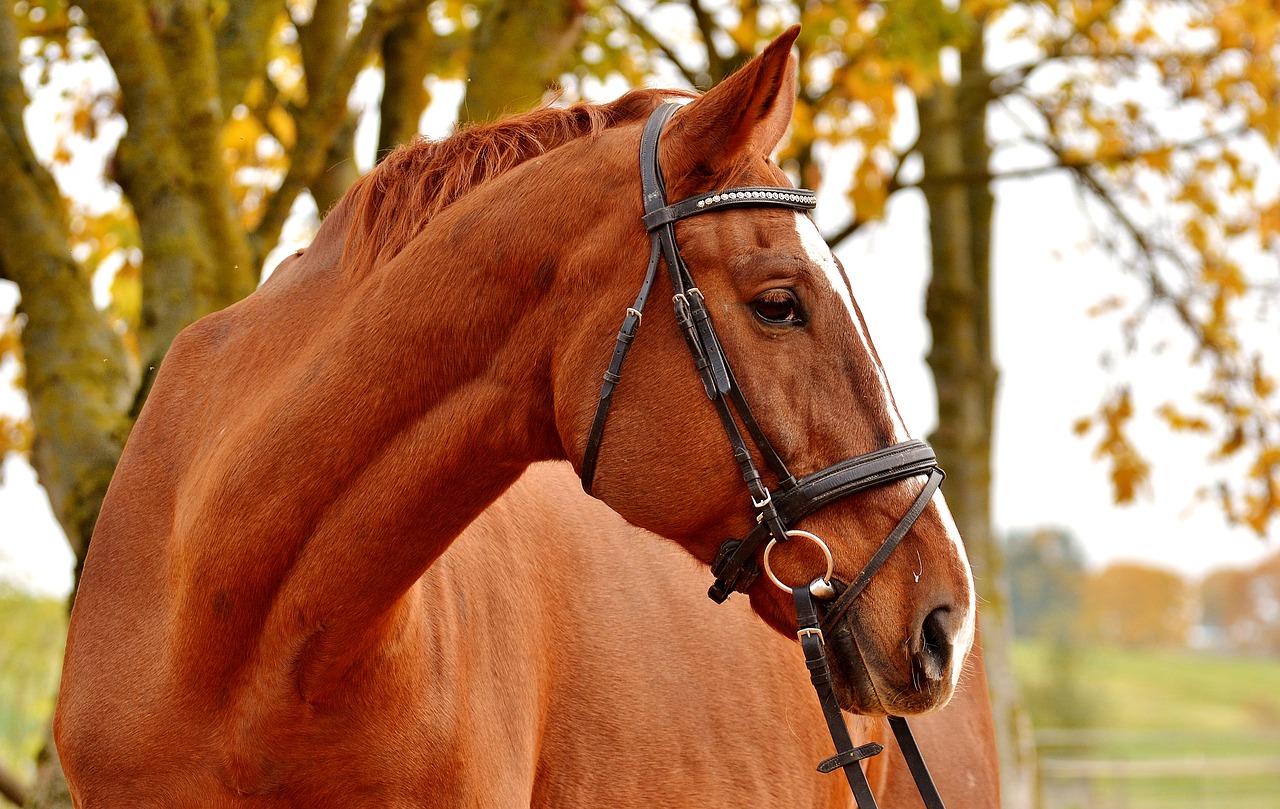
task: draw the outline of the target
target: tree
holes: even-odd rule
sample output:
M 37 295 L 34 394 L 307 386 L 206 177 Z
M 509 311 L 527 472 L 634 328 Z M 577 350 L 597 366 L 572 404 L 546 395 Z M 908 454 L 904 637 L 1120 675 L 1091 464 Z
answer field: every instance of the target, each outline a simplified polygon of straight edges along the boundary
M 1218 633 L 1229 648 L 1245 652 L 1280 655 L 1280 552 L 1266 558 L 1251 568 L 1218 570 L 1208 575 L 1200 586 L 1203 626 Z
M 1015 637 L 1049 640 L 1069 640 L 1080 605 L 1082 584 L 1085 578 L 1085 560 L 1083 550 L 1072 534 L 1054 529 L 1040 529 L 1033 531 L 1015 532 L 1008 537 L 1004 549 L 1006 574 L 1010 585 L 1010 601 Z
M 1084 582 L 1081 620 L 1081 630 L 1084 636 L 1110 645 L 1146 648 L 1180 648 L 1186 644 L 1191 629 L 1193 613 L 1190 586 L 1175 573 L 1132 563 L 1117 563 L 1090 577 Z
M 30 458 L 70 544 L 81 564 L 106 486 L 159 364 L 175 334 L 193 320 L 248 295 L 298 199 L 309 193 L 322 211 L 353 181 L 353 119 L 348 99 L 361 72 L 377 62 L 383 69 L 379 146 L 383 150 L 412 136 L 428 100 L 425 76 L 468 76 L 486 115 L 509 101 L 536 102 L 559 71 L 582 19 L 582 6 L 569 0 L 522 4 L 491 0 L 477 28 L 474 8 L 415 0 L 323 0 L 285 5 L 263 0 L 216 4 L 191 0 L 87 0 L 74 6 L 60 0 L 20 1 L 0 13 L 0 180 L 8 198 L 0 213 L 0 279 L 16 283 L 21 295 L 17 321 L 4 324 L 0 350 L 23 365 L 31 421 L 0 424 L 0 451 L 30 447 Z M 54 72 L 77 63 L 110 64 L 115 84 L 78 99 L 49 167 L 36 158 L 22 120 L 28 101 L 23 71 L 37 71 L 37 86 L 46 86 Z M 90 209 L 60 187 L 55 176 L 76 150 L 114 125 L 125 127 L 104 178 L 117 203 L 106 211 Z M 492 68 L 515 40 L 527 58 L 517 80 Z M 95 307 L 91 279 L 103 270 L 116 272 L 109 307 Z

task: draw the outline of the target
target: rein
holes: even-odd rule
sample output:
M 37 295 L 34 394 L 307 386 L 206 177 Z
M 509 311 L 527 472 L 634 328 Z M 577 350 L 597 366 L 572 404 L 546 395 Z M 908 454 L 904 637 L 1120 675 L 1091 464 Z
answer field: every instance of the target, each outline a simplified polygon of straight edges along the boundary
M 651 252 L 643 283 L 619 330 L 586 444 L 582 466 L 583 488 L 591 495 L 606 421 L 625 360 L 638 329 L 661 262 L 666 264 L 672 285 L 674 313 L 707 395 L 715 407 L 757 514 L 757 525 L 744 538 L 725 541 L 711 567 L 715 580 L 707 594 L 719 604 L 735 591 L 746 592 L 762 571 L 757 555 L 764 544 L 763 570 L 775 584 L 793 595 L 797 612 L 798 636 L 837 753 L 817 766 L 820 773 L 843 769 L 860 809 L 877 809 L 860 761 L 883 751 L 878 743 L 854 747 L 835 695 L 822 630 L 831 628 L 849 609 L 920 516 L 944 477 L 932 449 L 922 441 L 911 440 L 836 463 L 797 480 L 789 471 L 753 415 L 714 330 L 706 303 L 679 251 L 674 223 L 700 214 L 732 207 L 777 207 L 806 212 L 816 207 L 816 195 L 810 190 L 774 187 L 740 187 L 699 195 L 668 205 L 658 154 L 658 137 L 680 104 L 665 103 L 652 112 L 641 137 L 640 156 L 645 226 L 651 237 Z M 787 527 L 823 507 L 851 495 L 917 475 L 929 475 L 926 484 L 909 509 L 855 579 L 838 595 L 831 581 L 831 553 L 819 537 Z M 826 574 L 806 587 L 789 588 L 775 577 L 767 564 L 771 548 L 798 535 L 816 543 L 829 560 Z M 945 809 L 904 717 L 888 718 L 927 809 Z M 773 491 L 766 486 L 738 424 L 738 419 L 779 483 Z M 815 599 L 833 600 L 822 617 Z

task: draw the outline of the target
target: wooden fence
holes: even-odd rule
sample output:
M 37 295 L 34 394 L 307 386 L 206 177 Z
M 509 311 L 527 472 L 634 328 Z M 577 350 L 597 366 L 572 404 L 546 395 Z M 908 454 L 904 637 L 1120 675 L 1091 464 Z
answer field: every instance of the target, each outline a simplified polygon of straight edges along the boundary
M 1039 809 L 1280 809 L 1280 732 L 1213 732 L 1101 730 L 1045 730 L 1037 732 Z

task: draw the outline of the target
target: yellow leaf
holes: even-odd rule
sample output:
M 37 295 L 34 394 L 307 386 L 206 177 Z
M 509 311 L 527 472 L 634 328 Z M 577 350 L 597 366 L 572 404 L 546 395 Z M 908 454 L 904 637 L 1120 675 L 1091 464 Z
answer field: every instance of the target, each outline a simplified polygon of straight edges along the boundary
M 1207 421 L 1199 417 L 1185 415 L 1177 411 L 1169 402 L 1157 409 L 1158 415 L 1166 421 L 1170 428 L 1176 431 L 1184 431 L 1200 433 L 1208 433 L 1211 428 Z
M 1245 436 L 1243 428 L 1237 424 L 1232 430 L 1227 437 L 1218 448 L 1217 453 L 1218 457 L 1227 457 L 1232 455 L 1239 451 L 1244 445 L 1245 441 Z
M 286 150 L 291 150 L 296 143 L 296 124 L 292 116 L 280 106 L 272 106 L 267 113 L 267 121 L 273 134 Z

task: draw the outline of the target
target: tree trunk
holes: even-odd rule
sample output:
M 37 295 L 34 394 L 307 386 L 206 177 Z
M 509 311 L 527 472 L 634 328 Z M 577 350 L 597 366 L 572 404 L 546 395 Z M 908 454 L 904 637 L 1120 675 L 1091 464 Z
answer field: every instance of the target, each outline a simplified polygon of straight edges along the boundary
M 964 179 L 986 176 L 989 158 L 986 128 L 989 77 L 984 68 L 981 30 L 962 54 L 959 86 L 940 83 L 932 95 L 919 98 L 920 148 L 926 173 L 922 184 L 929 212 L 932 276 L 927 292 L 926 313 L 933 334 L 929 360 L 938 395 L 938 428 L 930 440 L 948 474 L 947 499 L 966 543 L 981 603 L 983 649 L 1001 761 L 1002 805 L 1011 809 L 1025 809 L 1033 805 L 1034 755 L 1029 723 L 1012 668 L 1009 605 L 991 511 L 991 467 L 994 407 L 997 373 L 992 354 L 991 327 L 990 248 L 993 196 L 988 182 Z
M 469 61 L 467 93 L 459 114 L 459 123 L 482 122 L 537 107 L 553 81 L 566 66 L 582 28 L 586 5 L 580 0 L 532 0 L 528 3 L 509 0 L 489 0 L 474 36 L 473 52 Z
M 38 770 L 36 783 L 30 791 L 26 806 L 32 809 L 75 809 L 66 780 L 62 773 L 51 731 L 47 737 L 37 762 Z
M 406 20 L 389 32 L 382 45 L 384 87 L 380 108 L 380 126 L 376 158 L 379 163 L 396 146 L 409 142 L 418 132 L 419 121 L 430 100 L 424 82 L 432 64 L 440 59 L 444 51 L 444 41 L 434 33 L 428 14 L 419 18 Z

